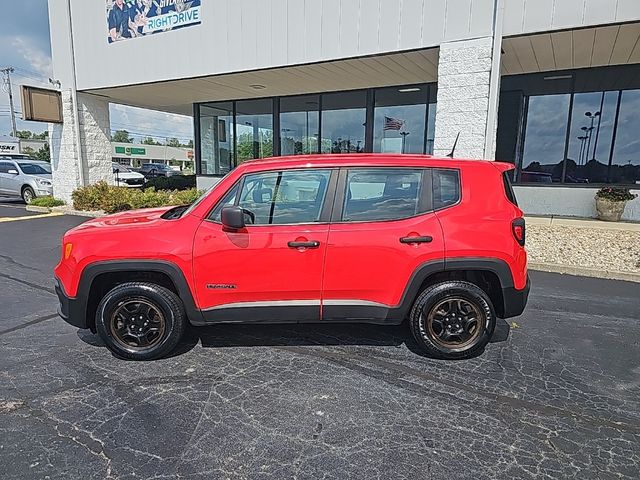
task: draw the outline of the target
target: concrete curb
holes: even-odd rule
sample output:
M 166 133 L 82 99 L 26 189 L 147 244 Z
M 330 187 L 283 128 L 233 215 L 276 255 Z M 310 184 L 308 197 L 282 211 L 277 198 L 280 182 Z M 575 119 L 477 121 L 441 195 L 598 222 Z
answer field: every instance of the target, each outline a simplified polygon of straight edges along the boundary
M 107 215 L 102 211 L 86 211 L 76 210 L 70 207 L 65 205 L 66 206 L 53 207 L 51 211 L 60 212 L 69 215 L 79 216 L 91 218 L 96 218 L 101 217 Z
M 26 205 L 26 211 L 42 213 L 49 213 L 52 211 L 50 207 L 42 207 L 38 206 Z
M 640 283 L 640 273 L 602 270 L 597 269 L 557 264 L 535 263 L 528 263 L 528 269 L 533 270 L 571 275 L 616 280 L 627 281 Z

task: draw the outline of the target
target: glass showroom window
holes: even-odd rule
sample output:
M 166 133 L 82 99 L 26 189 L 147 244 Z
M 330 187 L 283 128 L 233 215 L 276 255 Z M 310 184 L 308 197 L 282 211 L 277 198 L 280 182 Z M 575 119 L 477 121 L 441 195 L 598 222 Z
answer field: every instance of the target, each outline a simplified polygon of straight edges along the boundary
M 562 177 L 569 112 L 570 94 L 557 94 L 553 95 L 531 96 L 528 100 L 528 110 L 525 131 L 525 139 L 518 181 L 526 183 L 530 182 L 545 183 L 560 182 Z
M 319 123 L 319 105 L 320 99 L 318 95 L 310 95 L 306 96 L 286 97 L 280 100 L 280 136 L 281 155 L 285 156 L 318 153 Z
M 366 91 L 349 92 L 326 94 L 322 96 L 322 127 L 321 153 L 360 153 L 365 151 Z
M 236 102 L 236 124 L 237 146 L 237 163 L 239 164 L 247 160 L 253 159 L 264 158 L 273 156 L 273 99 L 261 99 L 259 100 L 249 100 Z
M 420 85 L 421 86 L 398 87 L 379 89 L 375 91 L 374 132 L 373 143 L 373 151 L 385 153 L 410 153 L 419 154 L 424 153 L 426 147 L 425 136 L 427 118 L 428 86 Z
M 615 143 L 610 164 L 609 178 L 610 182 L 615 183 L 636 184 L 640 183 L 640 145 L 638 140 L 640 129 L 640 90 L 626 90 L 621 93 L 617 127 L 615 138 Z
M 231 102 L 199 105 L 200 116 L 199 120 L 200 128 L 200 165 L 202 174 L 224 175 L 233 168 L 234 160 L 233 106 Z
M 587 93 L 578 93 L 574 95 L 565 178 L 565 183 L 607 183 L 608 163 L 611 149 L 617 102 L 618 92 L 589 92 Z

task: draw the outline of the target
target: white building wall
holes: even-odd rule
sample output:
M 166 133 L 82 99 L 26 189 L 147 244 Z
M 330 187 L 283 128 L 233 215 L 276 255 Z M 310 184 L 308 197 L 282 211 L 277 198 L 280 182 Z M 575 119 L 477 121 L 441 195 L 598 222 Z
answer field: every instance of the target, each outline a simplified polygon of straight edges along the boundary
M 62 110 L 64 121 L 62 124 L 49 123 L 49 133 L 54 196 L 70 204 L 72 191 L 79 186 L 81 175 L 79 170 L 80 164 L 76 161 L 77 157 L 75 129 L 75 118 L 73 114 L 72 100 L 70 91 L 62 90 Z
M 485 135 L 487 128 L 491 69 L 492 63 L 492 36 L 479 39 L 441 44 L 440 50 L 434 153 L 443 156 L 450 152 L 458 134 L 460 134 L 455 153 L 456 157 L 473 159 L 492 158 L 493 152 L 485 152 Z
M 91 184 L 101 181 L 114 182 L 113 175 L 111 151 L 111 139 L 110 122 L 109 103 L 103 99 L 95 96 L 78 93 L 78 103 L 80 130 L 80 136 L 82 144 L 82 153 L 85 159 L 86 177 L 86 183 Z
M 546 31 L 622 22 L 635 21 L 640 19 L 640 0 L 505 0 L 504 36 Z
M 596 218 L 597 214 L 595 206 L 595 195 L 598 189 L 593 188 L 521 186 L 515 185 L 514 189 L 519 205 L 527 215 L 531 215 L 550 216 L 548 215 L 588 218 Z M 632 193 L 639 194 L 638 198 L 627 203 L 622 220 L 640 222 L 640 188 L 632 191 Z
M 490 36 L 494 0 L 203 0 L 201 10 L 202 24 L 111 44 L 107 43 L 107 29 L 104 0 L 71 0 L 78 86 L 80 90 L 191 77 L 331 60 L 349 57 L 437 46 L 442 42 Z M 66 46 L 55 40 L 65 32 L 64 0 L 49 0 L 54 59 L 57 77 L 59 64 L 58 58 L 64 59 Z M 61 68 L 68 68 L 68 62 L 61 62 Z
M 93 183 L 102 180 L 112 183 L 114 178 L 111 163 L 110 127 L 108 102 L 91 95 L 78 94 L 78 111 L 80 142 L 84 162 L 78 161 L 78 138 L 71 94 L 69 90 L 62 90 L 62 96 L 63 124 L 49 124 L 49 131 L 53 180 L 54 196 L 70 204 L 74 190 L 83 185 L 83 178 L 85 184 Z

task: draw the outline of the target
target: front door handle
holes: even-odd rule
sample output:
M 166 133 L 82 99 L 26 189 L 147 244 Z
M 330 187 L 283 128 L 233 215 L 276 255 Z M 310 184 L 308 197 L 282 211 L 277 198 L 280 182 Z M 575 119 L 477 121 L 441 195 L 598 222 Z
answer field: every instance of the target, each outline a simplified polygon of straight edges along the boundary
M 293 248 L 317 248 L 321 245 L 319 241 L 291 241 L 289 242 L 288 243 L 288 247 Z
M 400 237 L 400 242 L 404 244 L 421 243 L 428 243 L 432 242 L 433 238 L 430 236 L 409 236 L 405 237 Z

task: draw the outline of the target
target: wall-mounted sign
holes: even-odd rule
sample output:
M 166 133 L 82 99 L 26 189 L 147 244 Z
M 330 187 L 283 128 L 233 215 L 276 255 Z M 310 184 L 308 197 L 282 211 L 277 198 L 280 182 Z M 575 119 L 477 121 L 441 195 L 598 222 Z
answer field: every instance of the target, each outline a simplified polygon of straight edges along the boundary
M 19 153 L 19 144 L 18 142 L 12 143 L 14 142 L 1 142 L 0 140 L 0 154 L 15 154 Z
M 62 110 L 61 93 L 57 90 L 21 85 L 22 107 L 22 120 L 58 123 L 63 123 Z
M 135 147 L 128 147 L 116 146 L 115 149 L 115 153 L 117 154 L 132 155 L 146 155 L 146 150 L 145 148 Z
M 111 43 L 123 40 L 140 37 L 152 34 L 200 24 L 201 20 L 200 7 L 201 0 L 107 0 L 106 10 L 108 33 L 108 41 Z

